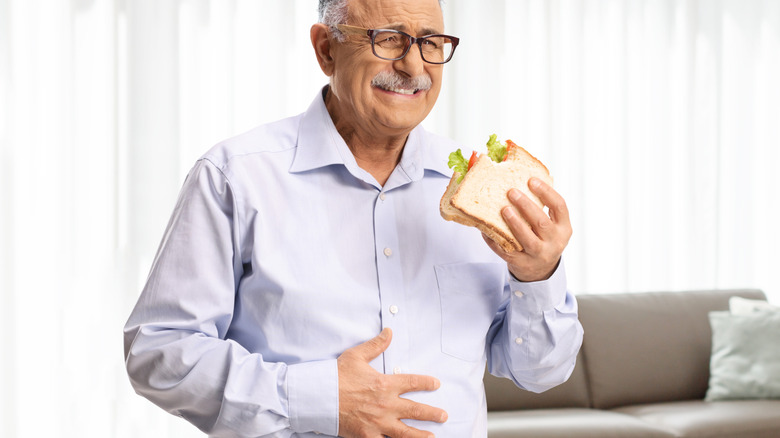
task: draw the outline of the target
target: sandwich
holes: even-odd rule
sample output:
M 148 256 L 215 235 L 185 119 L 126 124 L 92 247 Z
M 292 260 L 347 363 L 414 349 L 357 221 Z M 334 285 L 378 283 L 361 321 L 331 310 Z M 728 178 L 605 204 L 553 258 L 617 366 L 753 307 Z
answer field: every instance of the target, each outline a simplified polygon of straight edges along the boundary
M 448 186 L 440 202 L 440 213 L 444 219 L 477 228 L 508 252 L 521 251 L 522 247 L 514 236 L 500 213 L 505 206 L 511 205 L 506 193 L 512 188 L 518 189 L 536 203 L 540 208 L 544 207 L 542 201 L 528 189 L 529 178 L 535 177 L 552 186 L 553 180 L 544 164 L 521 147 L 509 140 L 504 143 L 497 141 L 497 136 L 492 134 L 487 144 L 487 154 L 478 154 L 475 150 L 471 155 L 470 160 L 466 160 L 460 149 L 450 154 L 448 165 L 454 171 Z

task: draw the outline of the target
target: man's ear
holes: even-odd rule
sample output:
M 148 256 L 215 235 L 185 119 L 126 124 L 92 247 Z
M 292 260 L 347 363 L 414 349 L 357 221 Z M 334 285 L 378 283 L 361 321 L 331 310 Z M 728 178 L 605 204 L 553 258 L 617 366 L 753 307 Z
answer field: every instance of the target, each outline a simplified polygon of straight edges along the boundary
M 332 75 L 334 67 L 334 62 L 331 53 L 331 42 L 329 38 L 329 31 L 328 26 L 322 23 L 316 23 L 311 27 L 310 36 L 317 60 L 323 72 L 328 76 Z

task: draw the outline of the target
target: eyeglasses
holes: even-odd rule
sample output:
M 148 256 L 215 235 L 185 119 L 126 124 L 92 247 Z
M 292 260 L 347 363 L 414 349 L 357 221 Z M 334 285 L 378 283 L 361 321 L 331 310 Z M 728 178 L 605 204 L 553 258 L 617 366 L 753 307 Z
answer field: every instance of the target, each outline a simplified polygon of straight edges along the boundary
M 451 60 L 453 54 L 459 42 L 459 38 L 447 35 L 428 35 L 421 37 L 414 37 L 404 32 L 390 29 L 369 29 L 340 24 L 335 26 L 339 31 L 345 34 L 358 34 L 365 35 L 370 38 L 373 54 L 381 59 L 390 60 L 399 60 L 405 57 L 413 44 L 418 44 L 423 61 L 433 64 L 444 64 Z

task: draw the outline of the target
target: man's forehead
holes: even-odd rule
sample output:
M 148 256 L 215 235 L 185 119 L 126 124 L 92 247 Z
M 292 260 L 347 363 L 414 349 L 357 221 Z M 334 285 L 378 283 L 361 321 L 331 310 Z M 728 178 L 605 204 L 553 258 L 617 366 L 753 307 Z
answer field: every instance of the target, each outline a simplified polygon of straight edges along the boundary
M 431 31 L 426 33 L 443 32 L 443 19 L 439 0 L 348 0 L 350 20 L 354 20 L 354 25 L 373 26 L 408 31 L 412 30 L 423 31 Z M 417 29 L 409 29 L 409 25 L 413 25 Z

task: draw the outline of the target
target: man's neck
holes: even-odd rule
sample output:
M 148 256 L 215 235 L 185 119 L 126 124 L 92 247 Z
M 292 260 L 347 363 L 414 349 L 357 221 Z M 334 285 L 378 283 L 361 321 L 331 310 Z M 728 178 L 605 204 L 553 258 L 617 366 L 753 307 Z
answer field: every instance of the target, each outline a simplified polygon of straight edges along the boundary
M 408 132 L 396 135 L 381 135 L 360 129 L 356 124 L 341 118 L 336 113 L 328 104 L 328 99 L 326 96 L 326 106 L 337 130 L 351 151 L 359 167 L 371 174 L 380 185 L 384 186 L 395 168 L 400 161 L 405 144 L 409 134 Z
M 389 139 L 385 142 L 368 142 L 364 141 L 357 135 L 346 135 L 339 131 L 356 160 L 358 166 L 370 173 L 382 187 L 386 183 L 395 168 L 400 161 L 406 138 L 400 139 Z

